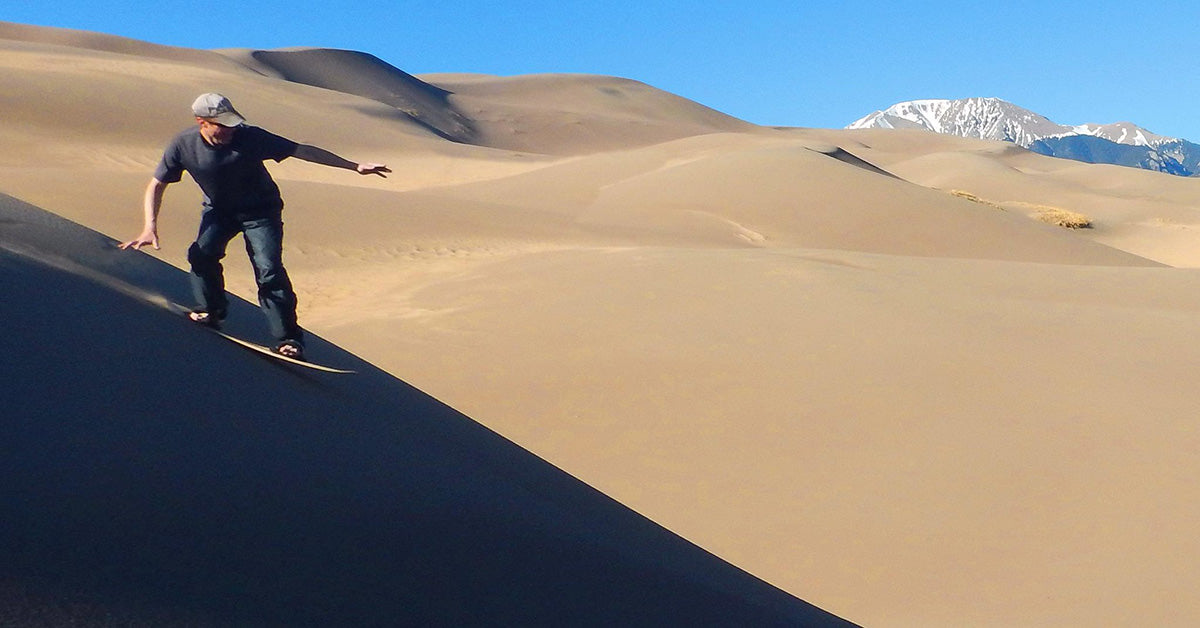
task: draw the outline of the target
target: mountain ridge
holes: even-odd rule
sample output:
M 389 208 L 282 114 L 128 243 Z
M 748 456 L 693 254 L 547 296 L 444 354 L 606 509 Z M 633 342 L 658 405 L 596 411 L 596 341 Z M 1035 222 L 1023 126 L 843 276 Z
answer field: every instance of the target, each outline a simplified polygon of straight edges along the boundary
M 1182 176 L 1200 175 L 1200 145 L 1184 139 L 1159 135 L 1130 122 L 1072 125 L 1059 124 L 1042 115 L 999 98 L 974 97 L 962 99 L 926 99 L 901 102 L 858 119 L 844 128 L 849 129 L 878 128 L 913 128 L 970 138 L 1008 141 L 1041 154 L 1091 163 L 1103 163 L 1134 167 Z

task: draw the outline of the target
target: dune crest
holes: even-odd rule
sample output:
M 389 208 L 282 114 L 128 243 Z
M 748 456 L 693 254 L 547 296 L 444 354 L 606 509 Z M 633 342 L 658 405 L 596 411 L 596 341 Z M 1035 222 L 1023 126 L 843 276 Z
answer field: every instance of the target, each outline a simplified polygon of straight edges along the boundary
M 307 48 L 309 49 L 221 51 L 226 55 L 267 76 L 364 97 L 383 103 L 406 115 L 446 139 L 469 144 L 476 134 L 469 120 L 448 102 L 449 93 L 426 83 L 368 54 L 353 51 Z

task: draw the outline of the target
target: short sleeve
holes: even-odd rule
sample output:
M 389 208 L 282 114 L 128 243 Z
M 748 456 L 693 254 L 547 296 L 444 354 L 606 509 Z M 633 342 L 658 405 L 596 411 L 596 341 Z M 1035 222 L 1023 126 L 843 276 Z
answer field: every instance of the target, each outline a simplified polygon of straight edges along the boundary
M 278 162 L 293 156 L 299 145 L 297 142 L 283 137 L 257 127 L 250 127 L 254 134 L 253 142 L 256 147 L 256 151 L 262 160 L 271 159 Z
M 154 177 L 157 180 L 164 183 L 174 183 L 180 181 L 184 170 L 180 153 L 179 141 L 173 141 L 165 150 L 162 157 L 155 170 Z

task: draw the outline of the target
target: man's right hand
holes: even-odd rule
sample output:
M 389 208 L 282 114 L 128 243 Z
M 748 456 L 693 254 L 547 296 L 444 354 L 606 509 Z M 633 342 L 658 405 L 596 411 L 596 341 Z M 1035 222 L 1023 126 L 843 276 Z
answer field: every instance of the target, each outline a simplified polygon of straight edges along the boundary
M 160 248 L 156 229 L 152 228 L 146 228 L 138 237 L 131 241 L 123 242 L 118 245 L 120 249 L 125 250 L 131 248 L 135 250 L 140 250 L 143 246 L 152 245 L 154 249 L 158 250 Z

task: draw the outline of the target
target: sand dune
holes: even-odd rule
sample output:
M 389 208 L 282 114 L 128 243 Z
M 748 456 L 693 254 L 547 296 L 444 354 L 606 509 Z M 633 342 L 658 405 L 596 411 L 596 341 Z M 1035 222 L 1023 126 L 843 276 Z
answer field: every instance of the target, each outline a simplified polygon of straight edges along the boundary
M 317 49 L 297 49 L 293 50 L 267 51 L 256 50 L 224 51 L 226 55 L 263 74 L 294 82 L 365 97 L 387 105 L 447 139 L 460 142 L 470 142 L 475 134 L 470 122 L 447 102 L 449 93 L 426 83 L 370 55 L 353 51 Z
M 1093 217 L 1096 227 L 1079 233 L 1098 242 L 1174 266 L 1200 267 L 1200 233 L 1194 228 L 1200 207 L 1196 179 L 1180 178 L 1175 180 L 1149 175 L 1132 168 L 1085 164 L 1063 159 L 1047 159 L 1011 145 L 952 138 L 940 143 L 915 130 L 889 134 L 859 133 L 848 134 L 862 141 L 858 154 L 917 184 L 948 190 L 963 190 L 997 203 L 1016 213 L 1027 215 L 1044 206 L 1061 207 Z
M 24 43 L 39 48 L 52 46 L 81 51 L 92 51 L 187 62 L 213 63 L 218 56 L 211 52 L 170 46 L 159 45 L 123 37 L 77 30 L 27 25 L 8 22 L 0 22 L 0 37 L 9 47 L 22 48 L 13 44 Z
M 6 557 L 0 570 L 0 618 L 5 623 L 99 623 L 316 625 L 661 624 L 680 621 L 693 625 L 840 625 L 844 623 L 744 573 L 634 514 L 436 401 L 318 338 L 311 349 L 320 359 L 358 367 L 362 373 L 336 380 L 289 369 L 191 326 L 153 301 L 179 299 L 183 273 L 142 256 L 120 255 L 113 241 L 0 196 L 0 273 L 8 292 L 4 341 L 5 413 L 1 494 L 6 515 L 0 543 Z M 239 301 L 231 314 L 239 336 L 258 336 L 252 305 Z
M 329 529 L 371 511 L 426 531 L 447 525 L 439 545 L 412 550 L 413 536 L 365 526 L 358 534 L 413 559 L 436 576 L 416 613 L 439 617 L 448 606 L 516 618 L 578 609 L 584 589 L 571 587 L 553 609 L 532 592 L 564 584 L 561 570 L 611 564 L 586 582 L 614 609 L 629 600 L 639 617 L 708 597 L 691 617 L 749 625 L 814 612 L 793 595 L 856 623 L 874 626 L 1190 625 L 1200 621 L 1196 541 L 1197 396 L 1189 384 L 1200 355 L 1200 192 L 1191 179 L 1048 158 L 1005 144 L 906 131 L 760 128 L 632 80 L 586 76 L 410 75 L 366 54 L 344 51 L 182 51 L 90 34 L 0 24 L 0 78 L 7 120 L 0 131 L 0 191 L 113 237 L 132 237 L 140 225 L 140 194 L 164 141 L 189 121 L 186 106 L 198 91 L 224 90 L 253 122 L 355 159 L 387 161 L 396 172 L 385 181 L 288 161 L 271 167 L 287 197 L 288 263 L 300 291 L 302 322 L 328 341 L 313 348 L 329 359 L 371 362 L 360 379 L 314 382 L 288 375 L 188 330 L 103 277 L 182 300 L 180 274 L 139 255 L 103 251 L 100 237 L 62 228 L 31 238 L 18 221 L 0 224 L 1 243 L 27 242 L 3 255 L 4 281 L 38 296 L 31 310 L 0 309 L 29 330 L 6 340 L 19 352 L 46 345 L 54 379 L 11 372 L 5 394 L 22 391 L 21 417 L 70 416 L 11 424 L 23 449 L 124 459 L 122 470 L 170 470 L 169 479 L 91 483 L 78 500 L 49 500 L 88 468 L 53 456 L 14 458 L 27 479 L 56 467 L 65 479 L 13 494 L 36 505 L 9 542 L 60 508 L 75 508 L 46 537 L 112 540 L 117 528 L 93 524 L 97 497 L 116 490 L 147 521 L 138 530 L 209 539 L 184 519 L 118 491 L 135 485 L 167 500 L 192 475 L 208 490 L 228 489 L 248 508 L 257 473 L 295 489 L 297 500 L 248 510 L 261 521 L 212 546 L 221 557 L 271 529 L 295 549 L 288 509 L 316 509 L 322 526 L 286 587 L 263 593 L 271 572 L 213 563 L 199 549 L 186 554 L 227 593 L 241 587 L 268 606 L 337 582 L 305 570 L 332 553 Z M 157 544 L 119 564 L 133 585 L 108 597 L 96 585 L 35 571 L 33 553 L 0 586 L 7 599 L 45 600 L 74 589 L 87 593 L 73 609 L 108 604 L 127 614 L 261 612 L 231 596 L 224 606 L 187 606 L 205 591 L 176 595 L 141 587 L 170 538 L 150 534 Z M 266 411 L 199 421 L 209 388 L 187 392 L 197 368 L 234 377 L 238 392 L 264 386 L 297 418 Z M 186 182 L 169 189 L 158 258 L 180 268 L 195 224 L 198 195 Z M 724 565 L 526 454 L 466 416 L 698 546 L 790 595 Z M 127 384 L 153 372 L 181 400 L 123 415 L 145 392 Z M 512 580 L 512 602 L 497 601 L 483 581 L 529 557 L 540 558 Z M 1036 220 L 1046 206 L 1087 214 L 1094 227 L 1071 232 Z M 81 566 L 113 557 L 51 545 L 42 556 Z M 254 292 L 244 260 L 230 255 L 230 290 L 245 297 Z M 221 477 L 178 439 L 181 432 L 206 456 L 236 464 Z M 356 591 L 367 614 L 404 602 Z M 675 592 L 652 601 L 630 572 Z M 74 260 L 71 273 L 39 261 L 29 250 Z M 379 565 L 364 557 L 343 575 L 354 583 Z M 184 511 L 215 516 L 215 500 L 186 502 Z M 84 390 L 78 399 L 47 393 L 67 380 Z M 387 576 L 412 587 L 411 570 L 388 563 Z M 96 349 L 82 363 L 66 360 L 94 336 Z M 319 618 L 336 607 L 308 604 L 293 612 Z M 242 305 L 243 333 L 256 334 L 254 312 Z M 98 92 L 115 105 L 99 113 L 88 107 Z M 461 552 L 444 544 L 480 534 Z M 521 551 L 494 554 L 514 536 Z M 311 469 L 332 465 L 332 485 Z M 62 445 L 45 436 L 87 435 Z
M 542 75 L 511 77 L 447 75 L 431 75 L 423 78 L 451 93 L 450 102 L 469 115 L 483 135 L 483 142 L 494 147 L 558 155 L 570 155 L 650 145 L 674 139 L 721 131 L 751 131 L 753 125 L 637 81 L 619 78 L 582 75 Z

